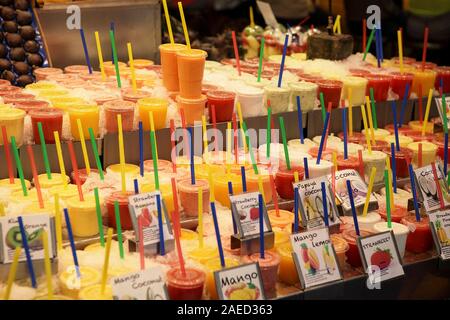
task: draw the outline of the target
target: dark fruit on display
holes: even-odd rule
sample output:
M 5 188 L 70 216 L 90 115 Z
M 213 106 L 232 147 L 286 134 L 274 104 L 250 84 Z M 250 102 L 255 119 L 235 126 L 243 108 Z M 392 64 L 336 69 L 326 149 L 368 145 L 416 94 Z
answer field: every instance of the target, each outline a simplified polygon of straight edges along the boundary
M 34 40 L 36 36 L 36 33 L 33 27 L 31 26 L 22 26 L 19 32 L 21 37 L 25 40 Z
M 14 73 L 8 70 L 4 70 L 1 75 L 1 78 L 5 80 L 9 80 L 7 81 L 13 82 L 15 78 L 15 77 Z
M 4 21 L 3 23 L 3 27 L 4 31 L 5 31 L 9 33 L 17 33 L 18 29 L 18 26 L 16 22 L 12 21 Z
M 24 46 L 23 46 L 26 52 L 32 53 L 36 53 L 38 52 L 40 48 L 38 43 L 36 41 L 32 40 L 29 40 L 25 42 Z
M 0 58 L 2 58 L 6 57 L 7 53 L 8 53 L 7 50 L 6 46 L 2 44 L 0 44 Z
M 7 21 L 14 20 L 15 16 L 16 18 L 16 13 L 14 9 L 10 7 L 3 7 L 0 14 L 3 19 Z
M 8 6 L 14 3 L 13 2 L 12 0 L 11 0 L 0 0 L 0 6 Z
M 39 67 L 42 66 L 43 62 L 43 59 L 41 55 L 39 54 L 28 54 L 27 59 L 27 61 L 32 67 L 37 66 Z
M 18 10 L 26 10 L 30 7 L 29 6 L 28 0 L 15 0 L 14 3 L 14 7 Z
M 11 68 L 11 62 L 9 60 L 5 59 L 0 59 L 0 69 L 1 71 L 6 70 L 10 70 Z
M 0 33 L 0 42 L 3 42 L 4 38 L 4 35 L 1 31 Z
M 22 75 L 17 78 L 17 85 L 23 87 L 34 82 L 32 77 L 29 75 Z
M 15 48 L 11 49 L 10 56 L 12 60 L 17 61 L 24 61 L 26 57 L 24 49 L 20 47 Z
M 22 42 L 22 39 L 20 35 L 16 33 L 8 33 L 6 36 L 6 38 L 7 42 L 10 47 L 17 47 L 21 46 Z
M 15 62 L 14 64 L 14 68 L 17 74 L 20 75 L 24 75 L 29 73 L 30 69 L 29 65 L 27 63 L 23 62 Z
M 21 10 L 17 10 L 17 17 L 16 19 L 19 25 L 24 26 L 22 25 L 27 25 L 31 24 L 32 20 L 32 16 L 30 12 Z

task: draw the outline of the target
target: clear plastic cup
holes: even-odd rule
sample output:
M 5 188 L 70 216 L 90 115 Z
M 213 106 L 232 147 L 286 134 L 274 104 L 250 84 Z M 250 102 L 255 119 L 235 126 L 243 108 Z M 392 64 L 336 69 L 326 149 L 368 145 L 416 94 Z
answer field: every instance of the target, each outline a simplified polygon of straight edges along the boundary
M 356 241 L 358 237 L 354 229 L 348 229 L 344 231 L 342 235 L 344 240 L 346 241 L 348 245 L 348 249 L 346 252 L 347 261 L 351 266 L 356 268 L 362 266 L 362 263 L 358 248 L 357 243 Z M 360 230 L 360 236 L 363 237 L 371 235 L 372 233 L 368 231 L 364 230 Z
M 5 104 L 11 104 L 15 105 L 16 102 L 27 101 L 34 100 L 35 96 L 32 94 L 25 93 L 19 92 L 13 92 L 15 93 L 7 94 L 2 96 L 4 105 Z
M 243 263 L 253 263 L 258 262 L 260 269 L 266 298 L 270 299 L 276 297 L 276 285 L 278 278 L 278 271 L 281 259 L 277 253 L 265 250 L 265 257 L 261 258 L 259 253 L 255 253 L 242 258 Z
M 0 127 L 5 126 L 8 136 L 8 140 L 10 141 L 11 136 L 15 136 L 16 144 L 19 146 L 21 146 L 23 142 L 24 120 L 26 112 L 20 109 L 10 108 L 12 109 L 0 109 Z M 3 135 L 0 139 L 0 145 L 4 145 L 3 139 Z
M 76 74 L 85 73 L 89 73 L 89 69 L 88 66 L 84 65 L 69 65 L 71 66 L 66 66 L 64 69 L 64 73 L 68 73 L 71 74 L 71 73 Z
M 49 179 L 46 173 L 44 173 L 38 175 L 39 182 L 42 189 L 49 189 L 54 186 L 58 186 L 62 185 L 67 184 L 70 182 L 70 178 L 66 175 L 65 180 L 62 175 L 58 173 L 51 173 L 51 179 Z
M 84 196 L 84 201 L 80 201 L 78 196 L 68 199 L 66 202 L 68 208 L 73 234 L 76 237 L 91 237 L 97 235 L 99 232 L 99 228 L 97 222 L 96 204 L 95 199 L 93 195 Z M 102 206 L 103 201 L 102 197 L 100 197 L 100 202 Z
M 294 213 L 290 211 L 279 209 L 278 212 L 278 216 L 275 209 L 273 209 L 268 211 L 268 215 L 271 223 L 272 228 L 279 228 L 283 229 L 293 224 L 295 219 Z
M 347 242 L 343 237 L 339 235 L 334 234 L 330 236 L 331 241 L 336 254 L 337 261 L 341 269 L 341 270 L 345 268 L 346 264 L 346 253 L 349 249 L 349 246 Z
M 141 90 L 137 90 L 135 91 L 131 88 L 127 88 L 122 90 L 122 98 L 123 100 L 132 102 L 136 104 L 141 99 L 151 97 L 151 93 L 147 91 Z
M 318 90 L 317 97 L 320 98 L 320 94 L 322 91 L 324 98 L 325 109 L 326 108 L 327 108 L 330 101 L 332 104 L 332 108 L 337 108 L 340 106 L 341 92 L 343 88 L 343 83 L 342 81 L 332 80 L 318 80 L 317 82 L 318 86 Z
M 133 195 L 133 192 L 127 192 L 117 191 L 108 196 L 105 201 L 108 214 L 108 225 L 113 228 L 117 230 L 117 223 L 115 215 L 115 201 L 117 201 L 119 205 L 119 211 L 120 219 L 122 230 L 132 230 L 133 228 L 132 221 L 129 210 L 128 206 L 129 202 L 129 196 Z
M 426 69 L 422 71 L 421 69 L 417 69 L 413 72 L 414 76 L 414 77 L 411 90 L 417 94 L 418 95 L 420 85 L 422 88 L 422 97 L 427 97 L 430 89 L 434 90 L 434 86 L 436 77 L 436 73 L 435 71 Z
M 364 177 L 366 182 L 368 182 L 371 174 L 372 167 L 376 167 L 376 172 L 375 176 L 374 183 L 379 183 L 384 181 L 384 172 L 386 161 L 387 156 L 384 152 L 380 151 L 372 150 L 371 154 L 368 150 L 362 151 L 362 156 L 364 164 Z
M 259 88 L 244 86 L 246 87 L 241 87 L 237 88 L 236 93 L 237 96 L 236 99 L 241 105 L 242 115 L 245 118 L 258 116 L 262 112 L 263 104 L 264 91 Z
M 83 125 L 83 134 L 86 140 L 89 136 L 88 128 L 92 128 L 95 138 L 98 134 L 99 130 L 99 110 L 98 106 L 94 105 L 87 105 L 83 107 L 72 107 L 68 109 L 69 116 L 71 129 L 71 133 L 74 139 L 79 141 L 80 137 L 77 124 L 77 119 L 79 119 Z
M 216 271 L 218 271 L 222 269 L 220 259 L 219 260 L 218 258 L 207 261 L 204 265 L 207 271 L 206 276 L 206 288 L 209 294 L 211 300 L 218 300 L 215 282 L 214 273 Z M 229 257 L 231 258 L 226 257 L 225 260 L 225 266 L 228 268 L 235 267 L 239 265 L 239 261 L 238 260 L 234 258 Z
M 208 212 L 209 204 L 209 195 L 210 189 L 207 181 L 202 179 L 196 179 L 195 184 L 196 185 L 192 185 L 190 179 L 186 179 L 178 182 L 178 190 L 181 206 L 183 207 L 185 215 L 191 217 L 198 217 L 198 191 L 201 186 L 202 188 L 203 211 Z
M 283 87 L 278 87 L 273 85 L 269 85 L 264 88 L 265 100 L 264 104 L 266 109 L 268 109 L 268 101 L 270 101 L 270 106 L 272 109 L 272 113 L 280 113 L 289 111 L 290 96 L 290 92 L 289 88 Z
M 69 297 L 73 299 L 78 299 L 80 291 L 84 288 L 93 285 L 98 284 L 101 280 L 101 276 L 100 272 L 96 269 L 92 267 L 86 266 L 80 266 L 79 269 L 81 276 L 79 279 L 77 275 L 76 267 L 72 265 L 65 270 L 59 274 L 58 279 L 59 286 L 62 294 Z M 76 285 L 79 284 L 79 286 Z
M 291 103 L 295 111 L 297 107 L 297 95 L 300 99 L 301 108 L 302 112 L 306 112 L 312 110 L 316 105 L 317 95 L 318 89 L 318 85 L 314 83 L 302 81 L 303 82 L 297 82 L 289 83 L 289 87 L 291 91 Z
M 60 110 L 54 109 L 41 109 L 37 110 L 30 111 L 29 115 L 31 119 L 32 126 L 34 139 L 37 144 L 41 144 L 38 128 L 38 123 L 40 122 L 42 126 L 43 135 L 46 143 L 55 143 L 54 132 L 57 131 L 60 137 L 62 133 L 63 114 Z
M 179 267 L 173 267 L 168 271 L 166 275 L 167 281 L 167 288 L 169 296 L 171 300 L 200 300 L 202 297 L 205 280 L 206 277 L 204 272 L 198 269 L 185 267 L 185 274 L 184 276 Z
M 27 101 L 19 101 L 15 102 L 15 107 L 18 109 L 20 109 L 28 113 L 32 110 L 43 109 L 45 109 L 49 107 L 49 103 L 47 101 L 39 100 L 31 100 Z
M 399 135 L 398 138 L 400 146 L 400 148 L 405 148 L 411 143 L 415 141 L 411 138 L 411 137 L 403 135 Z M 389 135 L 384 138 L 384 140 L 388 143 L 389 147 L 393 142 L 395 146 L 396 144 L 396 140 L 395 135 Z
M 412 91 L 412 85 L 414 77 L 414 74 L 410 73 L 391 72 L 393 73 L 390 73 L 391 77 L 391 81 L 390 86 L 393 92 L 397 94 L 399 97 L 399 99 L 403 99 L 403 98 L 405 94 L 406 85 L 408 84 L 410 88 L 407 99 L 410 95 Z
M 352 102 L 354 105 L 358 105 L 365 104 L 366 88 L 368 83 L 367 79 L 360 77 L 350 76 L 348 77 L 344 77 L 342 81 L 343 81 L 343 99 L 348 99 L 348 89 L 351 88 L 352 90 Z
M 236 95 L 232 92 L 216 90 L 214 91 L 209 91 L 206 95 L 208 100 L 207 104 L 209 112 L 209 116 L 211 123 L 213 118 L 212 110 L 212 106 L 214 106 L 215 112 L 216 122 L 224 122 L 231 121 L 234 108 L 235 98 Z
M 419 144 L 423 145 L 422 146 L 422 166 L 425 166 L 430 164 L 436 160 L 437 151 L 438 147 L 434 144 L 426 141 L 421 141 L 423 142 L 414 142 L 408 145 L 407 148 L 411 150 L 413 152 L 413 156 L 412 161 L 413 165 L 417 167 L 418 165 L 418 156 Z
M 177 59 L 180 96 L 187 99 L 199 99 L 202 95 L 202 84 L 205 62 L 207 56 L 207 52 L 202 50 L 194 49 L 189 50 L 185 50 L 177 51 Z
M 150 131 L 149 112 L 153 112 L 153 118 L 154 122 L 155 130 L 161 129 L 166 127 L 166 121 L 168 105 L 169 103 L 167 99 L 160 98 L 156 98 L 150 97 L 152 98 L 147 98 L 139 99 L 137 103 L 139 110 L 140 120 L 142 121 L 144 130 Z
M 77 97 L 68 96 L 66 97 L 59 97 L 50 99 L 51 104 L 54 108 L 59 109 L 63 111 L 67 111 L 70 107 L 75 107 L 79 105 L 86 105 L 87 103 L 83 98 Z
M 406 208 L 399 205 L 395 205 L 395 207 L 391 209 L 391 221 L 393 222 L 400 223 L 400 222 L 404 217 L 408 215 L 408 212 Z M 387 216 L 386 207 L 384 206 L 380 206 L 378 212 L 381 218 L 385 221 L 387 221 Z
M 107 132 L 113 133 L 118 131 L 117 121 L 117 117 L 120 113 L 122 120 L 122 127 L 123 131 L 133 131 L 134 113 L 135 105 L 133 102 L 121 100 L 114 100 L 104 103 L 105 121 L 105 126 Z
M 309 176 L 310 179 L 319 177 L 331 174 L 333 163 L 326 160 L 321 160 L 319 164 L 317 164 L 316 159 L 312 159 L 314 160 L 308 160 L 308 164 Z
M 178 95 L 176 99 L 178 106 L 178 110 L 183 109 L 187 125 L 192 125 L 196 122 L 202 121 L 202 117 L 205 113 L 205 106 L 207 99 L 205 95 L 200 95 L 200 98 L 194 99 L 188 99 Z
M 423 128 L 423 121 L 422 123 L 418 120 L 413 120 L 415 121 L 410 121 L 408 124 L 411 129 L 416 131 L 420 131 L 421 132 Z M 425 133 L 431 133 L 431 135 L 434 131 L 434 123 L 430 121 L 431 122 L 427 122 L 425 126 Z
M 164 85 L 168 91 L 179 91 L 178 65 L 177 64 L 177 52 L 185 50 L 186 46 L 182 44 L 173 44 L 167 43 L 159 46 L 161 60 L 162 72 L 162 77 Z
M 299 283 L 298 275 L 292 255 L 292 247 L 289 242 L 285 243 L 277 248 L 277 252 L 280 257 L 280 263 L 279 267 L 278 276 L 279 281 L 292 286 Z
M 392 228 L 388 228 L 387 223 L 388 222 L 380 222 L 376 224 L 375 223 L 374 228 L 378 233 L 392 230 L 393 231 L 400 257 L 402 258 L 404 257 L 407 238 L 409 233 L 409 229 L 404 225 L 399 223 L 393 222 L 392 223 Z
M 386 101 L 388 97 L 389 87 L 390 89 L 391 78 L 390 76 L 383 74 L 371 74 L 364 77 L 368 80 L 368 81 L 366 93 L 367 96 L 370 96 L 370 88 L 373 88 L 374 96 L 374 100 L 378 102 L 381 101 Z
M 406 250 L 417 254 L 425 252 L 431 249 L 433 245 L 433 239 L 430 227 L 429 218 L 428 216 L 422 216 L 420 220 L 421 221 L 417 221 L 415 215 L 408 215 L 401 220 L 401 223 L 406 226 L 407 226 L 410 231 L 407 238 L 406 245 Z

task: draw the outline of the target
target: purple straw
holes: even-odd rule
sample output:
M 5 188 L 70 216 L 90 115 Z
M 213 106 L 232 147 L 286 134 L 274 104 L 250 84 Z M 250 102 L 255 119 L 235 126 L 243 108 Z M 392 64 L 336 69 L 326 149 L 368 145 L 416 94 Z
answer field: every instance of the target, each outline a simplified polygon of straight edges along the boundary
M 323 150 L 325 138 L 328 126 L 329 118 L 330 118 L 330 114 L 331 113 L 327 112 L 323 129 L 322 136 L 320 143 L 318 155 L 316 164 L 320 164 L 320 162 Z
M 401 112 L 399 122 L 399 127 L 402 127 L 404 120 L 405 112 L 407 101 L 409 94 L 410 86 L 408 82 L 405 87 L 405 91 L 402 102 L 401 108 Z
M 68 210 L 67 208 L 64 208 L 64 213 L 69 239 L 70 244 L 73 257 L 74 263 L 78 278 L 82 277 L 81 276 L 81 273 L 80 273 L 78 260 L 74 240 L 71 223 L 69 215 Z
M 281 87 L 283 73 L 285 61 L 285 59 L 287 51 L 288 41 L 289 36 L 290 35 L 286 34 L 285 39 L 283 50 L 281 63 L 279 73 L 278 83 L 278 87 Z
M 391 160 L 392 176 L 392 180 L 394 193 L 397 193 L 397 186 L 396 175 L 396 171 L 395 150 L 394 143 L 391 143 Z
M 211 209 L 211 211 L 213 219 L 216 236 L 217 243 L 218 247 L 221 264 L 222 267 L 225 267 L 225 262 L 223 250 L 218 222 L 216 211 L 215 203 L 213 202 L 210 203 Z
M 80 28 L 80 34 L 84 51 L 84 53 L 85 57 L 89 72 L 89 74 L 92 74 L 92 68 L 89 56 L 88 49 L 86 43 L 85 36 L 83 28 Z
M 139 121 L 139 160 L 140 170 L 140 174 L 143 178 L 144 174 L 144 153 L 143 134 L 143 126 L 142 121 Z
M 242 184 L 244 194 L 246 192 L 247 192 L 246 175 L 245 171 L 245 167 L 243 166 L 241 166 L 241 170 Z
M 299 232 L 299 217 L 298 213 L 299 207 L 299 200 L 298 189 L 297 185 L 294 189 L 294 231 L 295 233 Z
M 358 223 L 356 211 L 354 201 L 351 184 L 349 180 L 346 180 L 347 188 L 348 193 L 351 206 L 352 213 L 355 230 L 357 236 L 360 236 L 360 232 Z
M 156 200 L 158 215 L 159 239 L 160 237 L 160 252 L 161 256 L 164 256 L 165 254 L 165 248 L 164 231 L 163 227 L 162 214 L 161 203 L 160 194 L 156 194 Z
M 322 199 L 324 214 L 324 219 L 325 225 L 328 229 L 329 225 L 329 217 L 327 200 L 327 196 L 326 191 L 325 182 L 323 182 L 321 183 L 322 195 Z
M 397 111 L 396 108 L 396 103 L 394 99 L 391 104 L 393 116 L 394 124 L 394 130 L 396 146 L 397 151 L 400 151 L 399 135 L 398 130 Z
M 305 174 L 304 172 L 305 178 L 305 179 L 309 179 L 309 175 L 308 160 L 306 157 L 303 158 L 304 162 L 304 168 Z

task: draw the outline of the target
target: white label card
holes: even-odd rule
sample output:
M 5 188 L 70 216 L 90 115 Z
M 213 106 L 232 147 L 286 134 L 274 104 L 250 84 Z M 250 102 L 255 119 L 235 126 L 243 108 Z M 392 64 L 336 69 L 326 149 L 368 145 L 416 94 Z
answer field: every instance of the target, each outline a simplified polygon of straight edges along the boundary
M 257 1 L 257 5 L 265 21 L 266 25 L 268 25 L 274 28 L 278 28 L 278 23 L 272 9 L 270 4 L 262 1 Z
M 446 260 L 450 259 L 450 210 L 443 211 L 439 211 L 429 214 L 430 223 L 431 225 L 434 239 L 442 260 Z
M 441 97 L 437 97 L 436 99 L 435 97 L 436 106 L 438 109 L 439 115 L 441 119 L 442 122 L 443 120 L 443 112 L 442 103 L 442 99 Z M 446 105 L 447 113 L 446 111 L 447 121 L 447 125 L 450 130 L 450 112 L 449 108 L 450 104 L 450 96 L 447 96 L 446 99 Z
M 424 167 L 415 169 L 414 172 L 416 177 L 417 185 L 417 189 L 420 190 L 421 199 L 423 199 L 423 204 L 427 212 L 441 209 L 438 189 L 438 187 L 435 181 L 434 176 L 431 165 L 429 165 Z M 443 174 L 438 164 L 436 164 L 436 171 L 440 186 L 445 208 L 450 204 L 450 197 L 447 189 L 446 182 L 443 178 Z

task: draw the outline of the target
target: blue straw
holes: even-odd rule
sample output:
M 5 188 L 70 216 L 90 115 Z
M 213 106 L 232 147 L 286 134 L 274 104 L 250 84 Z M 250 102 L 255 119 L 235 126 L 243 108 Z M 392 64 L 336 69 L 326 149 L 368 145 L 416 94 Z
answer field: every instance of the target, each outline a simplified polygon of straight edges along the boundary
M 232 196 L 233 194 L 233 189 L 232 182 L 230 181 L 228 181 L 228 188 L 229 196 Z M 236 222 L 234 218 L 234 216 L 232 213 L 231 217 L 232 215 L 233 230 L 234 234 L 237 234 L 237 227 Z
M 399 127 L 402 127 L 404 120 L 406 106 L 407 102 L 407 98 L 409 94 L 410 86 L 408 82 L 405 87 L 405 91 L 402 102 L 401 108 L 401 112 L 399 122 Z
M 303 159 L 304 163 L 304 168 L 305 174 L 304 172 L 305 178 L 305 179 L 309 179 L 309 175 L 308 160 L 305 156 Z
M 161 256 L 164 256 L 165 254 L 165 250 L 164 233 L 162 217 L 162 213 L 161 204 L 160 194 L 156 194 L 156 200 L 158 215 L 159 239 L 160 237 L 160 252 Z
M 342 119 L 343 128 L 344 142 L 344 158 L 345 160 L 348 159 L 348 146 L 347 127 L 347 108 L 343 108 Z
M 194 154 L 192 138 L 192 127 L 189 128 L 190 138 L 190 142 L 189 140 L 190 146 L 190 166 L 191 180 L 191 184 L 194 185 L 196 184 L 195 175 Z
M 376 40 L 375 42 L 376 46 L 376 50 L 377 64 L 378 68 L 381 68 L 381 58 L 380 47 L 380 43 L 379 39 L 380 39 L 379 33 L 379 29 L 377 27 L 375 33 Z
M 399 135 L 398 130 L 397 111 L 396 108 L 396 104 L 395 100 L 392 100 L 391 104 L 393 116 L 394 124 L 394 129 L 396 149 L 398 151 L 400 151 Z
M 281 63 L 279 73 L 278 83 L 278 87 L 281 87 L 283 73 L 285 61 L 285 59 L 287 51 L 288 41 L 289 36 L 290 35 L 286 34 L 285 39 L 283 50 Z
M 322 198 L 324 214 L 324 218 L 325 226 L 328 227 L 329 227 L 329 217 L 327 200 L 327 196 L 326 191 L 325 182 L 322 182 L 321 184 L 322 194 Z
M 261 193 L 260 192 L 258 196 L 259 212 L 259 217 L 260 237 L 260 258 L 263 259 L 265 258 L 265 247 L 264 230 L 264 226 L 263 207 L 263 197 Z
M 92 68 L 89 56 L 88 49 L 86 43 L 85 36 L 83 28 L 80 28 L 80 34 L 84 51 L 84 53 L 85 57 L 89 72 L 89 74 L 92 74 Z
M 322 136 L 320 143 L 318 155 L 316 164 L 320 164 L 320 160 L 321 158 L 324 145 L 325 138 L 328 126 L 329 118 L 330 118 L 330 114 L 331 113 L 327 112 L 323 129 Z
M 73 257 L 74 263 L 78 278 L 82 277 L 81 276 L 81 273 L 80 273 L 78 260 L 74 240 L 71 223 L 69 215 L 68 210 L 67 208 L 64 208 L 64 214 L 66 222 L 66 225 L 68 233 L 71 249 Z
M 392 176 L 392 180 L 394 193 L 397 193 L 396 169 L 395 152 L 396 152 L 395 150 L 394 143 L 391 143 L 391 160 Z
M 379 33 L 380 50 L 381 60 L 381 62 L 384 62 L 384 55 L 383 42 L 382 29 L 381 24 L 380 22 Z
M 410 162 L 409 167 L 409 173 L 410 177 L 411 189 L 413 197 L 414 206 L 416 219 L 418 221 L 420 221 L 420 215 L 419 211 L 418 204 L 416 189 L 414 175 L 412 164 Z
M 26 256 L 27 265 L 31 281 L 32 286 L 33 288 L 37 288 L 36 278 L 33 266 L 30 250 L 28 243 L 28 241 L 22 218 L 23 217 L 19 216 L 18 219 L 19 226 L 21 234 L 23 248 L 24 248 Z
M 134 188 L 135 194 L 139 194 L 139 187 L 138 180 L 136 179 L 134 179 Z
M 302 114 L 300 101 L 300 97 L 298 95 L 296 98 L 297 104 L 298 122 L 299 131 L 301 143 L 302 145 L 304 142 L 303 123 L 302 118 Z
M 447 176 L 448 170 L 448 132 L 444 133 L 444 175 Z
M 113 33 L 115 36 L 115 24 L 114 22 L 110 22 L 110 29 Z M 114 62 L 114 57 L 113 50 L 114 50 L 111 44 L 111 61 Z
M 360 232 L 358 223 L 356 211 L 354 201 L 352 190 L 352 188 L 349 180 L 346 180 L 347 188 L 348 193 L 351 206 L 352 213 L 354 225 L 357 236 L 360 236 Z
M 217 242 L 219 253 L 221 265 L 223 267 L 225 267 L 225 262 L 222 244 L 220 235 L 220 231 L 217 217 L 215 203 L 213 202 L 210 203 L 211 209 L 211 213 L 212 213 Z
M 298 213 L 299 207 L 299 201 L 298 196 L 299 198 L 298 192 L 298 188 L 297 185 L 294 189 L 294 231 L 295 233 L 299 232 L 299 217 Z
M 139 121 L 139 158 L 140 174 L 143 178 L 144 174 L 144 153 L 143 134 L 143 126 L 142 121 Z
M 246 175 L 245 171 L 245 167 L 243 166 L 241 166 L 241 170 L 242 184 L 244 194 L 246 192 L 247 192 Z

